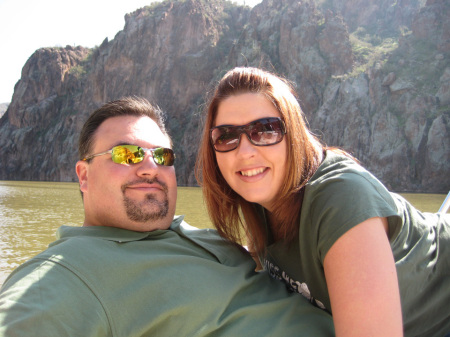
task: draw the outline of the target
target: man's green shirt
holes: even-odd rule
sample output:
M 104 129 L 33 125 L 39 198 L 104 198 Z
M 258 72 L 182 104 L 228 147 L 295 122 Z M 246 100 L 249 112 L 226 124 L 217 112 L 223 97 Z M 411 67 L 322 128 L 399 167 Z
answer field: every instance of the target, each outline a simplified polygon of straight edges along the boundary
M 214 230 L 199 230 L 189 226 L 179 217 L 174 219 L 170 229 L 150 232 L 138 232 L 108 227 L 62 227 L 57 231 L 58 240 L 51 244 L 48 249 L 17 268 L 4 283 L 0 293 L 0 336 L 81 336 L 85 337 L 112 336 L 132 337 L 137 336 L 331 336 L 334 332 L 330 315 L 314 307 L 298 294 L 289 294 L 282 283 L 270 278 L 266 272 L 254 272 L 255 264 L 249 255 L 242 249 L 221 239 Z

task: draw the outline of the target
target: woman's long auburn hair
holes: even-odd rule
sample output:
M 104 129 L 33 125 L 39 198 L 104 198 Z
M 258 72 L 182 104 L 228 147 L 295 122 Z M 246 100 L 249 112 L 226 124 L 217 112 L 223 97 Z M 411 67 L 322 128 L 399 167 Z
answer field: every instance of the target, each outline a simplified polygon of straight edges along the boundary
M 203 133 L 196 164 L 195 172 L 197 180 L 202 189 L 204 198 L 210 218 L 221 236 L 236 243 L 243 243 L 242 233 L 246 233 L 250 251 L 259 254 L 263 252 L 268 236 L 256 209 L 256 204 L 246 201 L 231 188 L 223 177 L 218 167 L 215 151 L 210 141 L 210 129 L 215 126 L 215 120 L 220 103 L 231 96 L 247 93 L 251 93 L 263 95 L 271 102 L 280 114 L 286 125 L 286 131 L 285 139 L 287 143 L 287 171 L 281 187 L 276 196 L 273 215 L 276 220 L 276 224 L 271 224 L 271 229 L 275 238 L 279 238 L 291 242 L 298 234 L 298 226 L 302 200 L 300 193 L 302 188 L 312 176 L 320 164 L 321 153 L 324 149 L 319 141 L 309 130 L 292 86 L 285 80 L 273 74 L 260 69 L 244 67 L 232 69 L 222 78 L 208 102 Z

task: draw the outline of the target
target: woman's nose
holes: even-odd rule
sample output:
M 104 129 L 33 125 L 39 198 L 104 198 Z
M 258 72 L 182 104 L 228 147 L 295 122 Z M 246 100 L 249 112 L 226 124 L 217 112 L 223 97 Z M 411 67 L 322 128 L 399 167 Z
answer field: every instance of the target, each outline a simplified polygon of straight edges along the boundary
M 246 157 L 251 156 L 252 156 L 256 153 L 257 149 L 255 147 L 250 141 L 248 137 L 245 133 L 242 133 L 240 137 L 240 141 L 237 149 L 236 150 L 238 151 L 238 155 Z

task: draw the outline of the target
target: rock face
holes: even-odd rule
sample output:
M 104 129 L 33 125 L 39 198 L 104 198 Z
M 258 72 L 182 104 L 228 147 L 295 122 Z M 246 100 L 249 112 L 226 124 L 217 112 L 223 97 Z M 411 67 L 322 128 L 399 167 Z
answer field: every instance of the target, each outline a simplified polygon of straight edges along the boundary
M 370 170 L 393 191 L 444 192 L 449 191 L 450 145 L 449 129 L 450 109 L 450 4 L 447 0 L 412 1 L 381 1 L 369 6 L 365 0 L 344 1 L 340 0 L 316 1 L 266 0 L 252 9 L 217 0 L 188 0 L 184 1 L 166 1 L 143 8 L 125 16 L 125 26 L 112 41 L 105 40 L 99 47 L 89 49 L 78 47 L 37 49 L 24 66 L 21 79 L 16 85 L 12 101 L 0 122 L 0 145 L 3 150 L 0 168 L 0 180 L 31 180 L 76 181 L 74 166 L 77 159 L 78 134 L 88 115 L 105 102 L 127 95 L 142 95 L 167 111 L 167 121 L 177 155 L 176 171 L 179 185 L 196 185 L 193 171 L 202 124 L 203 109 L 207 93 L 227 70 L 235 66 L 258 66 L 284 75 L 296 85 L 301 105 L 313 130 L 320 135 L 326 144 L 339 146 L 351 152 Z
M 0 103 L 0 119 L 3 116 L 7 109 L 9 105 L 9 103 Z

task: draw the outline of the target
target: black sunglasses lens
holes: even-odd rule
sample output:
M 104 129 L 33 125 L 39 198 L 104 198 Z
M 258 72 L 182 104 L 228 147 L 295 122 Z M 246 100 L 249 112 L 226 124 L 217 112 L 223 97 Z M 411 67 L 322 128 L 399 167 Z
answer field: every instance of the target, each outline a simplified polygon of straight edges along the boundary
M 281 120 L 276 118 L 276 119 L 271 118 L 257 121 L 256 120 L 253 124 L 249 125 L 250 131 L 249 129 L 250 138 L 253 144 L 261 146 L 277 144 L 282 140 L 284 133 L 283 125 Z
M 241 132 L 237 127 L 229 126 L 214 128 L 211 133 L 211 137 L 214 147 L 217 151 L 224 152 L 232 150 L 236 148 L 239 144 L 239 140 Z
M 275 118 L 266 118 L 254 121 L 244 126 L 221 126 L 211 129 L 211 140 L 215 150 L 219 152 L 227 152 L 236 149 L 239 144 L 241 134 L 245 132 L 253 144 L 257 146 L 262 146 L 273 145 L 282 141 L 285 131 L 283 121 L 279 118 L 273 117 Z

